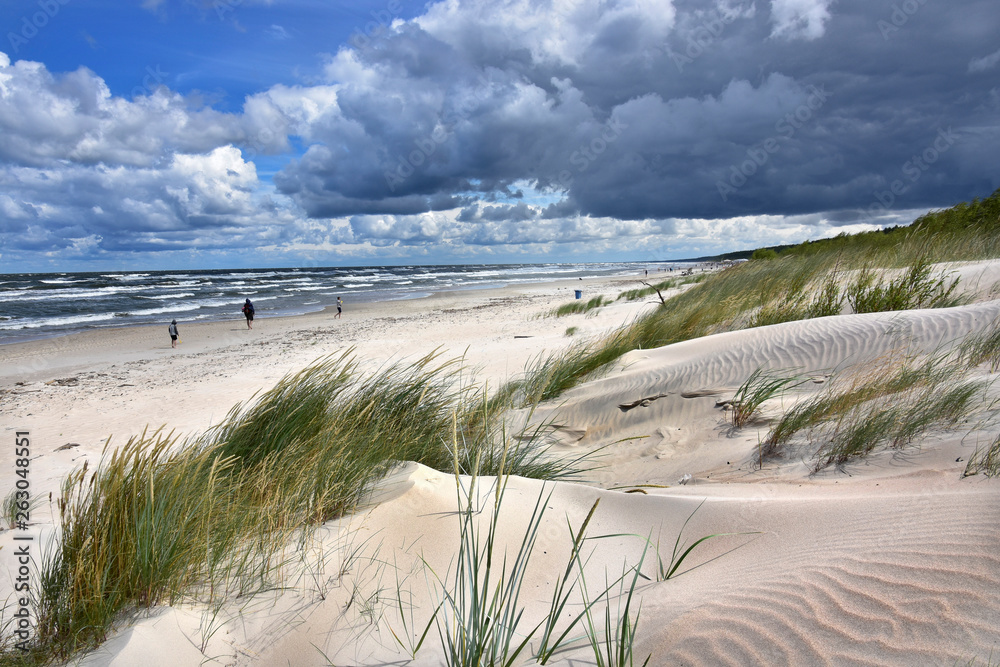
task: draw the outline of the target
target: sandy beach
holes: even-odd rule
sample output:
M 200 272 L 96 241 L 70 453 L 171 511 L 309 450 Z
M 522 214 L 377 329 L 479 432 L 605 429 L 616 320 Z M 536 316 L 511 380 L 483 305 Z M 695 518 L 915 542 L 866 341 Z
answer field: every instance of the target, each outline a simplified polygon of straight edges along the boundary
M 534 619 L 548 610 L 550 586 L 566 563 L 571 541 L 566 525 L 579 526 L 596 500 L 601 500 L 587 534 L 616 536 L 593 541 L 585 575 L 595 582 L 645 557 L 651 573 L 657 556 L 643 549 L 656 542 L 666 560 L 682 527 L 687 543 L 707 534 L 726 534 L 701 544 L 675 579 L 640 581 L 641 616 L 635 646 L 638 665 L 650 653 L 650 665 L 866 665 L 991 664 L 1000 652 L 1000 480 L 962 475 L 970 455 L 998 434 L 972 424 L 934 431 L 905 448 L 876 452 L 862 460 L 817 471 L 804 451 L 759 465 L 758 446 L 770 426 L 764 421 L 738 430 L 729 425 L 724 403 L 756 368 L 793 369 L 806 380 L 796 393 L 764 404 L 765 416 L 822 390 L 832 374 L 877 365 L 894 354 L 931 354 L 1000 319 L 1000 261 L 964 266 L 962 282 L 977 294 L 970 305 L 942 309 L 825 317 L 725 333 L 626 355 L 606 373 L 541 406 L 528 419 L 546 426 L 555 452 L 566 457 L 594 451 L 600 466 L 579 483 L 510 479 L 498 532 L 515 549 L 538 495 L 551 492 L 525 588 L 525 617 Z M 164 326 L 106 330 L 0 347 L 0 400 L 3 437 L 13 442 L 15 429 L 31 431 L 31 491 L 47 499 L 32 515 L 40 541 L 51 531 L 61 479 L 85 462 L 94 467 L 109 436 L 118 445 L 149 427 L 196 434 L 219 422 L 230 409 L 319 358 L 353 348 L 364 371 L 438 352 L 442 358 L 460 357 L 478 382 L 498 383 L 519 373 L 532 359 L 627 324 L 659 303 L 656 297 L 616 302 L 584 315 L 546 316 L 572 299 L 574 290 L 615 299 L 621 291 L 642 286 L 637 278 L 563 282 L 444 294 L 415 300 L 346 305 L 341 320 L 332 311 L 290 318 L 256 320 L 251 332 L 241 320 L 180 326 L 181 346 L 173 350 Z M 219 611 L 186 604 L 144 611 L 81 662 L 88 665 L 440 665 L 440 642 L 433 632 L 414 659 L 401 647 L 400 635 L 414 643 L 437 599 L 427 571 L 447 572 L 457 543 L 455 477 L 410 463 L 388 478 L 364 511 L 323 526 L 282 589 L 239 600 Z M 575 644 L 547 664 L 595 665 L 586 644 Z M 403 577 L 417 621 L 404 623 L 393 601 Z M 0 489 L 14 487 L 12 446 L 0 448 Z M 14 549 L 13 530 L 0 534 L 0 559 Z M 981 396 L 985 405 L 998 397 L 995 386 Z M 0 597 L 9 598 L 12 583 L 3 578 Z

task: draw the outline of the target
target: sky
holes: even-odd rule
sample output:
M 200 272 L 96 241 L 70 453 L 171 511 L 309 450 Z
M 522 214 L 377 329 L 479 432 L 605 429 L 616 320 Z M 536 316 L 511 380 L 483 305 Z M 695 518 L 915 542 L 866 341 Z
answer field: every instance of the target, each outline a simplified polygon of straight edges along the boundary
M 910 222 L 927 211 L 990 195 L 1000 184 L 1000 2 L 980 0 L 361 0 L 7 0 L 0 12 L 0 273 L 94 270 L 474 263 L 633 261 L 651 263 L 821 238 Z

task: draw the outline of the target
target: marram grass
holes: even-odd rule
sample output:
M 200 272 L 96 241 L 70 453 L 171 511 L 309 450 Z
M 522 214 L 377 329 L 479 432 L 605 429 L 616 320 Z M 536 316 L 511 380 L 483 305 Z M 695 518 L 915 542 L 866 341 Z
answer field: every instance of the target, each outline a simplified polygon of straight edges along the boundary
M 787 390 L 804 382 L 795 376 L 781 376 L 758 367 L 737 390 L 731 404 L 730 420 L 735 428 L 742 428 L 760 416 L 761 407 L 765 401 L 778 396 Z
M 984 446 L 977 447 L 974 453 L 970 458 L 964 471 L 963 476 L 970 476 L 982 473 L 987 477 L 1000 477 L 1000 435 L 993 442 Z
M 613 612 L 608 604 L 606 615 L 611 631 L 603 638 L 593 624 L 591 614 L 596 603 L 610 602 L 612 589 L 620 587 L 630 603 L 635 591 L 643 559 L 633 567 L 625 567 L 622 576 L 611 582 L 592 600 L 588 599 L 583 571 L 586 560 L 583 551 L 588 526 L 599 505 L 597 499 L 578 529 L 574 530 L 567 519 L 571 547 L 565 570 L 551 588 L 549 612 L 538 620 L 526 618 L 523 593 L 545 513 L 551 497 L 551 490 L 542 489 L 537 497 L 516 550 L 509 550 L 498 534 L 499 521 L 509 478 L 502 463 L 500 473 L 490 482 L 474 473 L 464 480 L 455 461 L 455 480 L 458 497 L 459 549 L 447 573 L 439 575 L 428 567 L 436 584 L 439 602 L 417 643 L 421 645 L 431 624 L 436 627 L 444 652 L 444 664 L 450 667 L 511 667 L 522 662 L 533 640 L 538 640 L 533 656 L 536 662 L 544 665 L 558 652 L 587 638 L 591 645 L 603 646 L 605 642 L 623 655 L 631 656 L 638 617 L 630 615 L 630 604 Z M 482 494 L 477 487 L 485 481 L 494 485 L 492 493 Z M 584 636 L 574 636 L 574 630 L 583 623 Z M 402 642 L 394 631 L 397 642 L 405 648 L 412 642 Z M 404 634 L 413 639 L 413 629 L 404 628 Z M 605 662 L 606 666 L 631 663 Z M 574 589 L 583 596 L 576 600 Z
M 288 544 L 306 541 L 315 525 L 350 512 L 363 503 L 373 485 L 400 461 L 416 461 L 441 470 L 478 471 L 555 479 L 571 476 L 579 462 L 554 459 L 539 450 L 530 433 L 511 438 L 503 429 L 501 404 L 487 398 L 484 389 L 466 383 L 460 364 L 429 355 L 412 363 L 390 365 L 366 376 L 349 353 L 328 358 L 285 378 L 250 404 L 236 406 L 222 423 L 197 439 L 183 441 L 166 432 L 143 433 L 118 448 L 107 446 L 97 469 L 79 468 L 65 480 L 59 504 L 60 539 L 44 554 L 33 593 L 37 618 L 37 634 L 28 656 L 16 652 L 5 636 L 0 657 L 42 664 L 100 644 L 115 620 L 131 610 L 192 599 L 213 604 L 230 596 L 251 594 L 277 585 L 288 562 Z
M 815 453 L 817 470 L 827 466 L 843 464 L 882 448 L 903 448 L 931 429 L 948 429 L 986 409 L 984 397 L 991 383 L 988 379 L 973 378 L 968 376 L 967 345 L 959 345 L 955 354 L 924 357 L 890 353 L 858 370 L 831 381 L 826 390 L 811 398 L 803 400 L 785 412 L 769 431 L 762 444 L 760 454 L 762 460 L 783 455 L 797 434 L 805 433 L 820 443 Z
M 438 601 L 425 626 L 415 625 L 412 610 L 402 603 L 405 596 L 401 584 L 397 584 L 400 630 L 389 629 L 395 641 L 411 659 L 417 657 L 431 629 L 436 628 L 444 653 L 442 663 L 451 667 L 509 667 L 523 663 L 528 655 L 544 666 L 559 652 L 588 645 L 599 666 L 632 667 L 640 610 L 634 598 L 640 578 L 650 579 L 640 572 L 652 544 L 644 536 L 619 534 L 588 537 L 588 528 L 600 505 L 599 497 L 577 528 L 566 518 L 569 553 L 564 570 L 557 571 L 549 596 L 549 610 L 540 618 L 526 618 L 525 587 L 552 490 L 543 487 L 535 500 L 519 543 L 508 544 L 499 537 L 500 517 L 510 477 L 506 460 L 502 455 L 497 476 L 490 478 L 479 477 L 476 466 L 470 476 L 462 476 L 458 459 L 454 459 L 459 546 L 447 572 L 437 573 L 425 562 Z M 603 588 L 591 596 L 584 571 L 590 558 L 585 548 L 588 541 L 631 536 L 644 545 L 636 563 L 623 565 L 620 577 L 605 576 Z M 680 533 L 671 556 L 670 572 L 656 580 L 669 579 L 698 545 L 720 535 L 709 535 L 682 549 Z M 452 451 L 461 451 L 456 418 Z M 695 513 L 683 525 L 681 534 Z
M 583 314 L 601 307 L 612 302 L 601 295 L 598 295 L 586 301 L 578 300 L 563 305 L 556 308 L 552 313 L 556 317 L 561 317 L 574 314 Z
M 990 373 L 996 373 L 1000 366 L 1000 321 L 995 321 L 983 331 L 966 339 L 962 344 L 960 353 L 970 367 L 974 367 L 983 364 L 987 365 Z

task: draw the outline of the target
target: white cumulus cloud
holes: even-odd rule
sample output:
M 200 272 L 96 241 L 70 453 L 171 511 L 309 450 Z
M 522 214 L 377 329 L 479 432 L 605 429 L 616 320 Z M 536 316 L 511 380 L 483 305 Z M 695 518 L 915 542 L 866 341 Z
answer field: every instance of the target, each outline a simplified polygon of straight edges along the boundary
M 829 8 L 834 0 L 772 0 L 771 7 L 771 18 L 773 25 L 772 36 L 790 39 L 814 40 L 822 37 L 825 31 L 825 24 L 830 18 Z

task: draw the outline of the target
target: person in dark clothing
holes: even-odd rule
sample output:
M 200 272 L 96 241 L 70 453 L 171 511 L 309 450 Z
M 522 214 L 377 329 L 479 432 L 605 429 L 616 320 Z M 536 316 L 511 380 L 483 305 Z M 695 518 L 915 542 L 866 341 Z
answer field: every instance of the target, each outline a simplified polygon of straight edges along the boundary
M 248 329 L 252 329 L 252 324 L 254 317 L 255 310 L 253 305 L 249 298 L 247 298 L 243 306 L 242 311 L 245 316 L 247 321 Z
M 176 348 L 178 341 L 179 337 L 179 333 L 176 320 L 172 320 L 172 321 L 168 328 L 168 332 L 170 336 L 172 344 L 172 348 Z

